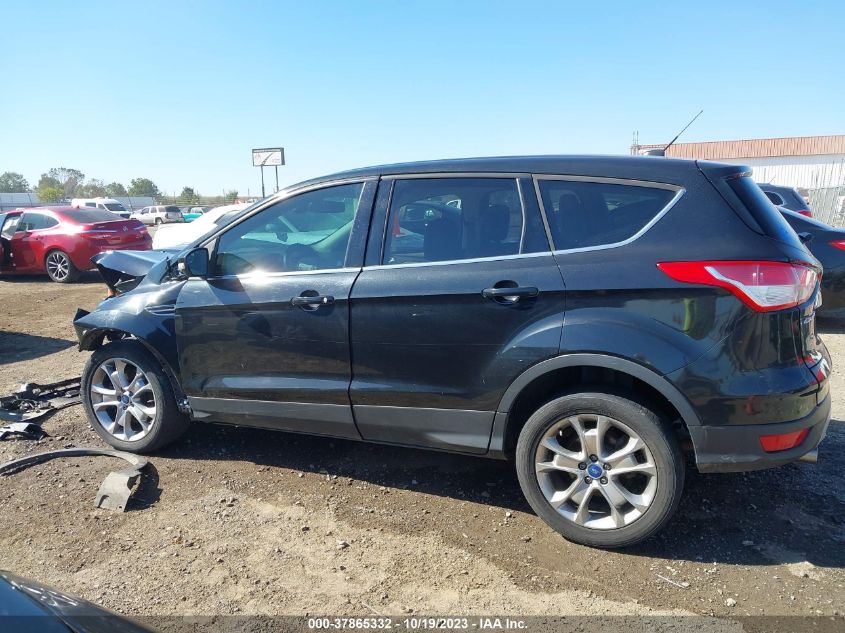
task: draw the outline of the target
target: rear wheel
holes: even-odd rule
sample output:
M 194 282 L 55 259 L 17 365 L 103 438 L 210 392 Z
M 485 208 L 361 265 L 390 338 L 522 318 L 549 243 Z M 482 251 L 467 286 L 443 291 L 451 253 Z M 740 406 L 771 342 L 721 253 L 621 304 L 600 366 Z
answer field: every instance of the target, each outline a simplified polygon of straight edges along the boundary
M 632 545 L 651 536 L 669 520 L 680 500 L 684 476 L 684 464 L 681 452 L 669 425 L 654 412 L 636 401 L 620 395 L 600 393 L 576 393 L 559 398 L 543 406 L 528 421 L 521 431 L 517 444 L 516 463 L 520 485 L 532 508 L 552 527 L 569 540 L 594 547 L 614 548 Z
M 156 217 L 154 222 L 156 226 L 161 225 L 163 221 L 162 220 L 160 217 Z
M 117 449 L 133 452 L 150 452 L 170 443 L 186 431 L 189 425 L 189 419 L 178 409 L 170 380 L 159 362 L 137 341 L 122 339 L 96 349 L 87 363 L 82 376 L 83 403 L 92 427 L 102 439 Z
M 45 259 L 45 265 L 46 271 L 51 280 L 58 283 L 70 283 L 78 279 L 81 272 L 73 263 L 68 255 L 64 252 L 60 250 L 53 250 L 48 253 Z

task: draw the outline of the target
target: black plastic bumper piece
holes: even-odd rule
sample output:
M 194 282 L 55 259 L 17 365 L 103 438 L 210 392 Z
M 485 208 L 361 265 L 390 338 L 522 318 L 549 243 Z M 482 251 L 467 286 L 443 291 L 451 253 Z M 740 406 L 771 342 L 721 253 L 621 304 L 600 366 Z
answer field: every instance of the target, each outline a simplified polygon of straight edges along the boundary
M 830 421 L 831 407 L 829 395 L 807 416 L 799 420 L 783 423 L 734 426 L 708 426 L 690 427 L 691 438 L 695 448 L 697 469 L 701 472 L 709 473 L 720 472 L 738 472 L 760 470 L 779 466 L 796 461 L 817 447 L 824 437 Z M 800 445 L 791 449 L 769 453 L 765 452 L 760 443 L 760 436 L 786 433 L 800 430 L 806 428 L 810 429 L 808 435 Z

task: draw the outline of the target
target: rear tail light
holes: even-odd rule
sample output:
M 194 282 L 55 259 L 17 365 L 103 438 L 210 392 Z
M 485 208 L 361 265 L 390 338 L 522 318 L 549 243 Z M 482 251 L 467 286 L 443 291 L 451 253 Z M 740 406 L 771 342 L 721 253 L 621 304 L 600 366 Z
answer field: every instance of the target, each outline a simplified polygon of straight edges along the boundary
M 819 276 L 816 270 L 808 265 L 765 261 L 700 261 L 696 262 L 658 262 L 658 268 L 674 280 L 687 283 L 720 287 L 726 289 L 755 311 L 765 312 L 794 307 L 804 302 L 812 296 L 818 282 Z
M 800 214 L 807 217 L 812 218 L 813 216 L 812 212 L 810 210 L 804 209 L 802 210 L 797 210 L 796 213 Z
M 801 444 L 809 433 L 809 429 L 805 428 L 800 430 L 781 434 L 761 436 L 759 439 L 763 450 L 770 453 L 792 449 Z
M 830 245 L 842 250 L 845 250 L 845 240 L 840 240 L 838 241 L 834 241 L 830 242 Z

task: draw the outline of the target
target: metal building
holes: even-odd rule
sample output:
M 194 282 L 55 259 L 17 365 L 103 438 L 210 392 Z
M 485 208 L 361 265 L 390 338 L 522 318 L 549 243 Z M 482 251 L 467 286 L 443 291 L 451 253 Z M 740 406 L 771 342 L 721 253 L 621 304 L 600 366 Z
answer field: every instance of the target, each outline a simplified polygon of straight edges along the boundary
M 756 181 L 795 187 L 806 197 L 818 218 L 838 226 L 845 224 L 845 135 L 797 137 L 687 143 L 677 143 L 668 148 L 665 155 L 673 157 L 701 159 L 751 166 Z M 631 154 L 642 154 L 650 150 L 663 149 L 665 145 L 632 145 Z

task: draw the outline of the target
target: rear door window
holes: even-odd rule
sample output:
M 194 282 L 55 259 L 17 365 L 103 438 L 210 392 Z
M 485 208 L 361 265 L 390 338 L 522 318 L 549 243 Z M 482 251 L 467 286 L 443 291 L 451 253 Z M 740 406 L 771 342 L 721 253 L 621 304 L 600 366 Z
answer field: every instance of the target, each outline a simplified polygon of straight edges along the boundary
M 613 245 L 629 240 L 655 220 L 677 195 L 679 188 L 671 186 L 624 184 L 608 182 L 554 179 L 539 179 L 538 184 L 544 210 L 556 251 Z
M 50 217 L 42 213 L 28 212 L 22 215 L 20 222 L 17 227 L 17 231 L 20 232 L 39 230 L 53 226 L 58 223 Z
M 394 184 L 386 234 L 383 264 L 423 263 L 497 257 L 548 250 L 548 244 L 539 221 L 526 224 L 522 200 L 516 180 L 511 178 L 426 178 L 397 180 Z

